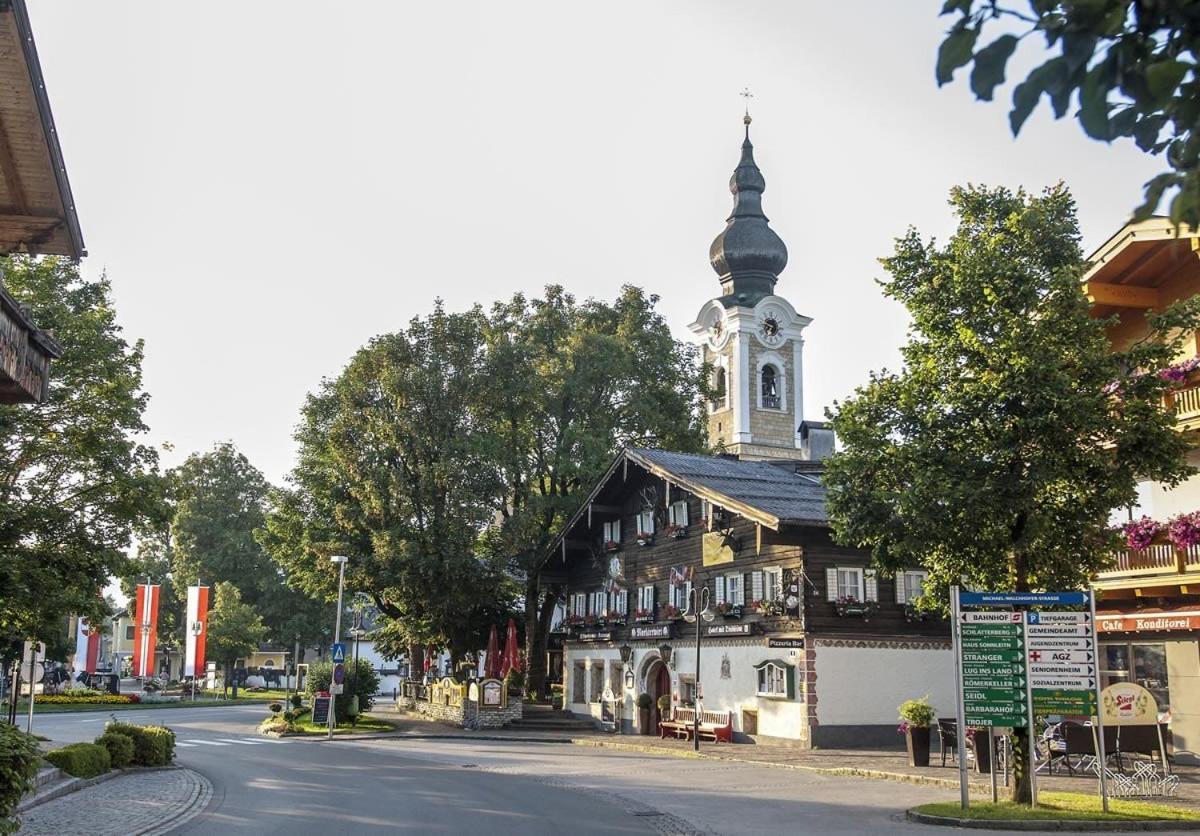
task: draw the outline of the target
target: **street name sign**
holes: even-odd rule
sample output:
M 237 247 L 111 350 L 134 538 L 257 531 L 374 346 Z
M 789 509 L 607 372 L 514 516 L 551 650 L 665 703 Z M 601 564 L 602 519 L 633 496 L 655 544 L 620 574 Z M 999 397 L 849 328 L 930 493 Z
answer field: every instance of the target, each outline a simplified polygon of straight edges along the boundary
M 1089 603 L 1088 592 L 1030 592 L 1008 593 L 986 592 L 959 592 L 959 602 L 961 606 L 986 606 L 990 605 L 1015 606 L 1083 605 Z

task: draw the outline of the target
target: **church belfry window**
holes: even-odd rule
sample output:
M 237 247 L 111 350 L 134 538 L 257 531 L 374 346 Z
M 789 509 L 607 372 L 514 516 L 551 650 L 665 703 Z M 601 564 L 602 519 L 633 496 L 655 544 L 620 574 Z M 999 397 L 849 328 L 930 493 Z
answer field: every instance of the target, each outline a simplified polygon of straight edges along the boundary
M 722 367 L 717 367 L 714 374 L 713 381 L 713 388 L 711 406 L 714 411 L 727 407 L 727 379 L 726 370 Z
M 769 364 L 763 366 L 761 373 L 761 404 L 763 409 L 779 409 L 781 405 L 781 400 L 779 395 L 778 376 L 776 368 Z

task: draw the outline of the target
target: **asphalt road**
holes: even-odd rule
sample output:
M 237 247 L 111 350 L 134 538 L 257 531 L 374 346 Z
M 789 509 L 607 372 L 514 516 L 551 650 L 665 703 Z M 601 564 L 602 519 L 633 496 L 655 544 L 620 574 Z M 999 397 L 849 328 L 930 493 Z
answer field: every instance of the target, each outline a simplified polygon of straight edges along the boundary
M 562 744 L 394 736 L 376 740 L 275 740 L 256 736 L 254 726 L 263 715 L 263 706 L 121 712 L 117 717 L 133 722 L 167 724 L 177 732 L 177 761 L 204 774 L 214 784 L 214 799 L 207 811 L 175 832 L 182 834 L 310 834 L 387 832 L 462 833 L 474 836 L 645 833 L 696 834 L 929 834 L 929 828 L 904 821 L 904 808 L 929 801 L 957 799 L 955 790 L 886 781 L 836 777 L 747 763 L 692 759 Z M 58 741 L 88 740 L 100 733 L 108 714 L 40 715 L 34 729 Z

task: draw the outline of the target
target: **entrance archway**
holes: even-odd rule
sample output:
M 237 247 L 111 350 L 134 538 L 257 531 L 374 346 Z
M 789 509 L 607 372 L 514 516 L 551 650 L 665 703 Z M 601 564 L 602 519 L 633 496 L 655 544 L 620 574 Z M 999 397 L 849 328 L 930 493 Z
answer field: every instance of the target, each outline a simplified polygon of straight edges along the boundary
M 665 694 L 670 696 L 670 675 L 668 670 L 661 660 L 656 660 L 649 667 L 646 674 L 647 691 L 651 697 L 652 702 L 650 712 L 651 720 L 649 734 L 657 734 L 658 726 L 663 718 L 658 705 L 659 697 Z

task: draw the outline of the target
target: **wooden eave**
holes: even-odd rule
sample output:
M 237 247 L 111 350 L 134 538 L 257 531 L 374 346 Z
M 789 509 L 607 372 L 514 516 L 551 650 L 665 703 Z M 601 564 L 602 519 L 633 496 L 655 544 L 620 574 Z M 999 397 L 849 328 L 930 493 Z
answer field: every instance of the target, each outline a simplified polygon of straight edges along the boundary
M 77 260 L 87 255 L 24 0 L 0 0 L 0 256 L 18 252 L 64 256 Z
M 1144 221 L 1127 224 L 1100 246 L 1089 258 L 1091 265 L 1083 277 L 1084 290 L 1092 304 L 1092 316 L 1103 318 L 1122 310 L 1152 310 L 1161 308 L 1171 301 L 1159 292 L 1167 282 L 1194 284 L 1200 292 L 1200 233 L 1185 225 L 1178 227 L 1168 218 L 1157 216 Z

